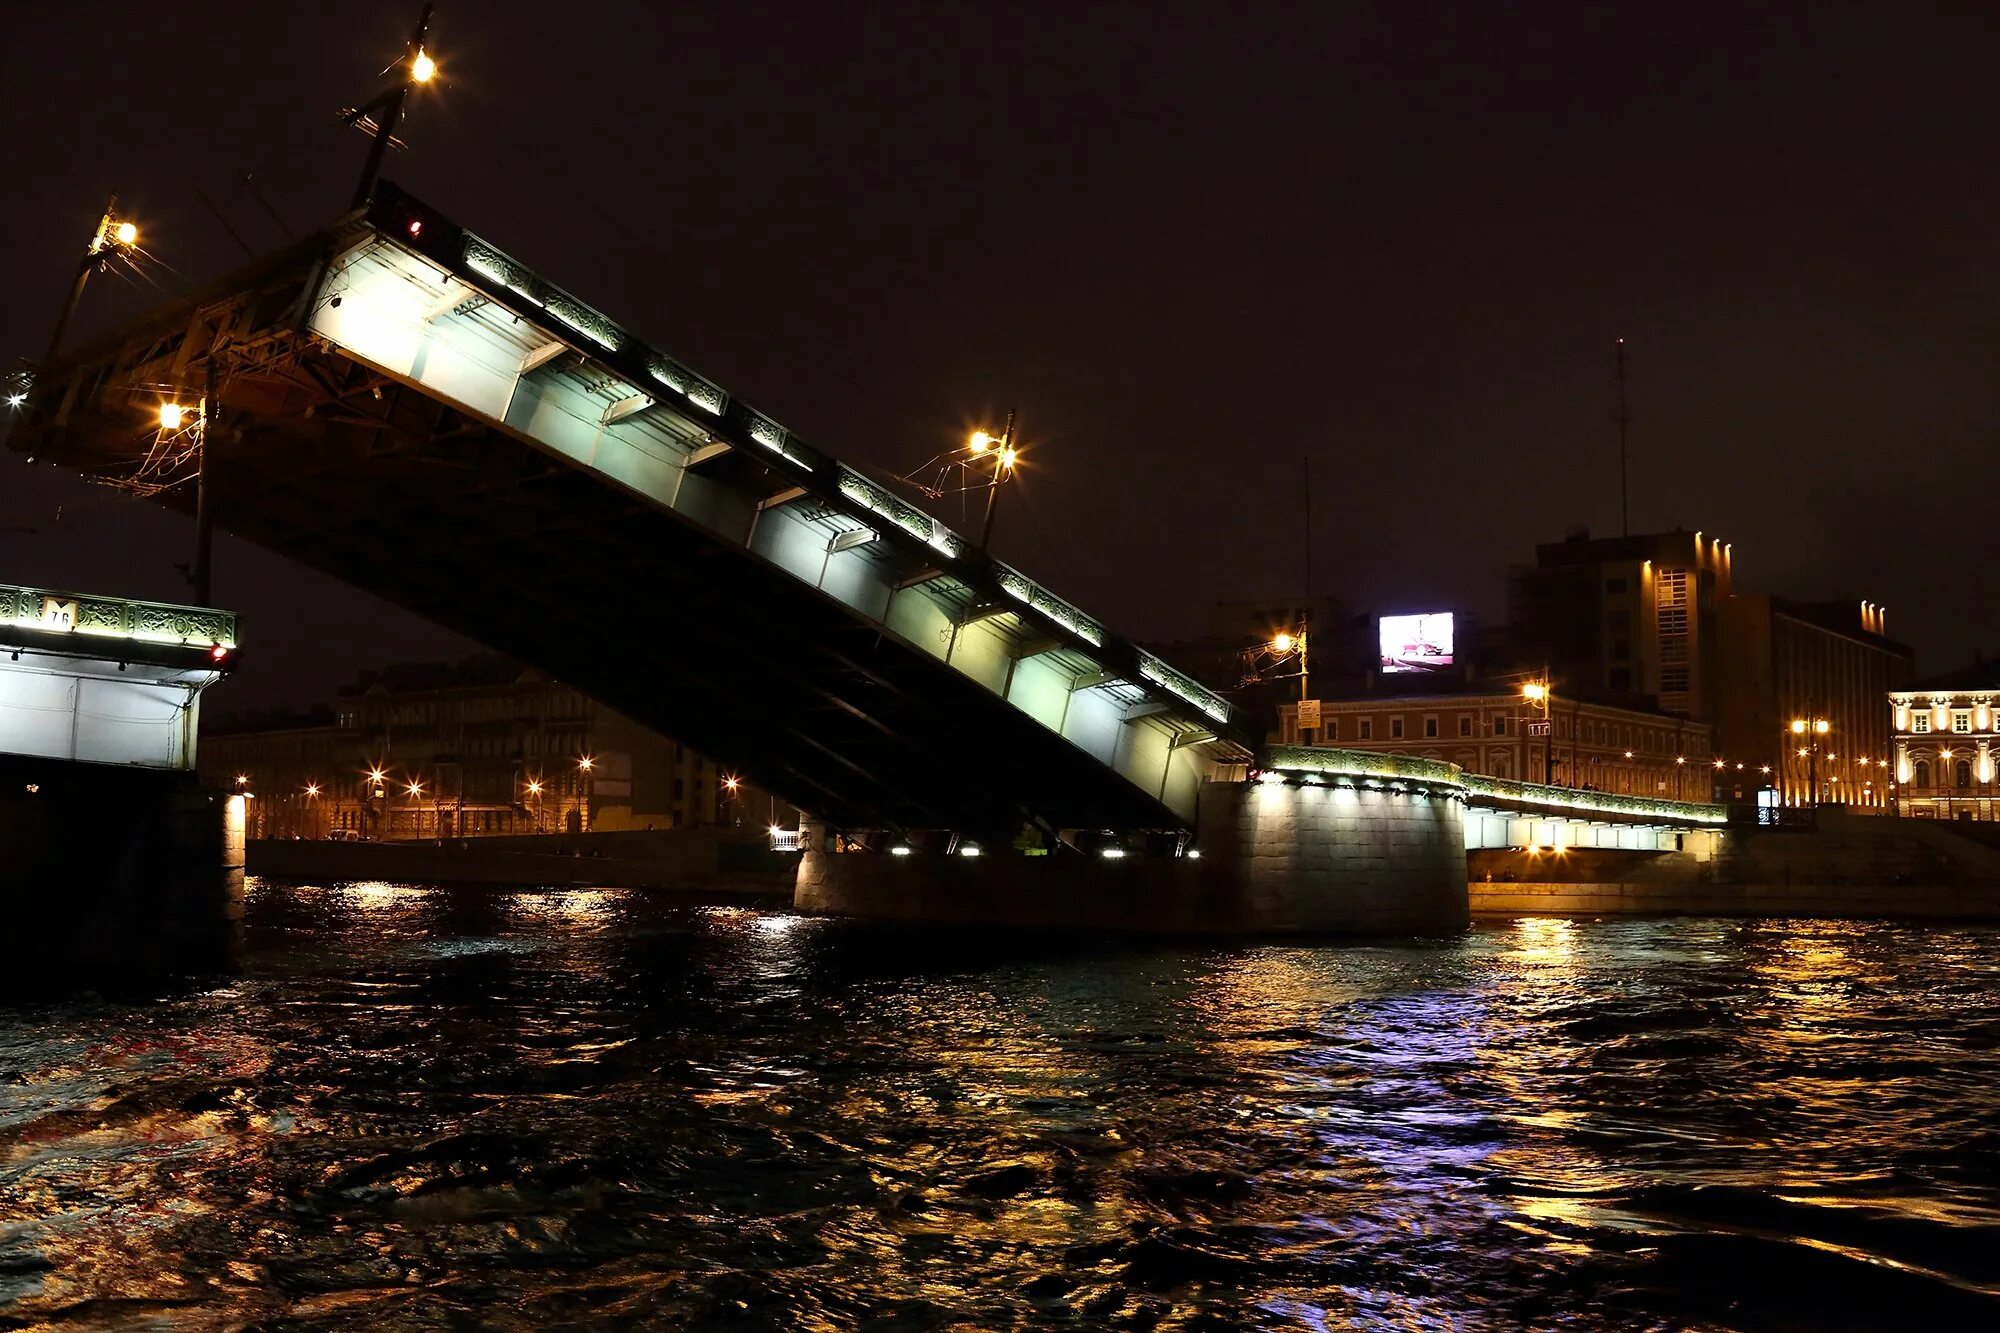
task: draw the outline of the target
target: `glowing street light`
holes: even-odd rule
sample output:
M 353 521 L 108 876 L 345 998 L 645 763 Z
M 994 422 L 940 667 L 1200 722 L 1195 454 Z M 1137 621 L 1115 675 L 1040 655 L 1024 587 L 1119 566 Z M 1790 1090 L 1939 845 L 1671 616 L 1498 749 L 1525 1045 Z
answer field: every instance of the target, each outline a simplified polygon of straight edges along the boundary
M 159 411 L 159 420 L 161 429 L 169 431 L 178 431 L 182 426 L 185 414 L 185 408 L 176 402 L 169 401 L 161 404 Z
M 362 105 L 345 111 L 342 116 L 344 122 L 374 132 L 369 152 L 352 204 L 355 209 L 366 208 L 372 200 L 386 150 L 395 136 L 405 111 L 411 87 L 432 83 L 437 73 L 437 64 L 426 48 L 425 41 L 433 6 L 426 4 L 406 45 L 404 57 L 398 64 L 406 73 L 393 86 Z
M 1271 640 L 1271 648 L 1273 652 L 1280 654 L 1288 654 L 1292 651 L 1295 641 L 1291 634 L 1284 632 L 1280 632 Z
M 407 784 L 406 790 L 412 797 L 420 797 L 424 789 L 420 782 L 414 780 Z
M 57 322 L 43 361 L 51 360 L 59 349 L 68 326 L 78 307 L 91 274 L 117 259 L 128 259 L 137 246 L 139 230 L 134 222 L 117 217 L 117 195 L 109 197 L 96 229 L 79 263 L 71 291 Z
M 587 773 L 593 771 L 594 767 L 594 759 L 588 756 L 584 756 L 579 758 L 577 762 L 580 770 Z
M 997 438 L 983 429 L 974 430 L 968 440 L 968 451 L 975 457 L 992 456 L 992 475 L 988 484 L 988 496 L 979 545 L 982 550 L 989 547 L 999 490 L 1002 484 L 1013 476 L 1018 455 L 1016 413 L 1010 409 L 1002 432 Z
M 314 783 L 308 783 L 304 789 L 304 793 L 309 799 L 316 798 L 320 795 L 321 790 L 318 784 Z

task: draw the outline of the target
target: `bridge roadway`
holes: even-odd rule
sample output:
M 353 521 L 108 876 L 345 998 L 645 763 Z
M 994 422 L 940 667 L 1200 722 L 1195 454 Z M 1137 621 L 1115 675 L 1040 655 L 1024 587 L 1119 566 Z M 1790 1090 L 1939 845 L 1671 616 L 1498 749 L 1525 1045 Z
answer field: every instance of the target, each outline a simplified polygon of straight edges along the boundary
M 818 448 L 423 203 L 386 182 L 373 205 L 186 298 L 162 306 L 40 367 L 10 448 L 103 479 L 131 478 L 160 443 L 159 404 L 196 401 L 213 370 L 218 404 L 207 430 L 206 486 L 217 526 L 520 658 L 702 751 L 837 828 L 938 829 L 987 840 L 1011 837 L 1025 820 L 1048 830 L 1172 831 L 1192 828 L 1205 780 L 1241 775 L 1254 750 L 1225 701 L 905 499 L 889 481 Z M 154 498 L 191 513 L 197 488 L 186 480 Z

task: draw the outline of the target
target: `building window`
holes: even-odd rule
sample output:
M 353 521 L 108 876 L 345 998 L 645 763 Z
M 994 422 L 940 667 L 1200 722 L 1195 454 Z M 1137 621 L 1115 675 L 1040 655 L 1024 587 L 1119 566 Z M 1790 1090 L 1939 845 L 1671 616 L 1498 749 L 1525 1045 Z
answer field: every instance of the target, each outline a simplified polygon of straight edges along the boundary
M 1439 724 L 1437 716 L 1426 716 L 1423 720 L 1425 738 L 1437 738 L 1439 734 Z
M 1963 760 L 1959 760 L 1954 763 L 1953 776 L 1954 785 L 1962 790 L 1972 786 L 1970 762 Z
M 1613 639 L 1611 645 L 1611 656 L 1614 661 L 1624 662 L 1630 660 L 1630 649 L 1629 640 L 1621 637 Z
M 1971 730 L 1971 710 L 1954 710 L 1951 714 L 1951 729 L 1953 733 L 1962 734 L 1968 734 Z
M 1403 717 L 1399 715 L 1391 718 L 1391 739 L 1402 739 L 1405 733 Z
M 1504 714 L 1493 719 L 1493 734 L 1497 736 L 1503 736 L 1507 734 L 1507 718 Z
M 1459 727 L 1458 734 L 1462 737 L 1469 737 L 1473 735 L 1473 718 L 1468 714 L 1461 714 L 1459 718 Z
M 1627 588 L 1626 578 L 1618 577 L 1616 578 L 1606 578 L 1604 587 L 1607 594 L 1617 594 L 1624 593 Z
M 1629 628 L 1629 612 L 1623 609 L 1610 611 L 1607 615 L 1606 620 L 1607 628 L 1614 633 L 1626 633 Z
M 1358 740 L 1372 740 L 1372 718 L 1361 718 L 1358 722 Z
M 1339 740 L 1340 735 L 1340 723 L 1338 717 L 1329 717 L 1324 720 L 1323 739 L 1329 741 Z
M 1917 760 L 1914 766 L 1913 773 L 1913 786 L 1919 788 L 1929 788 L 1931 784 L 1931 775 L 1930 764 L 1928 760 Z
M 1914 734 L 1922 734 L 1929 733 L 1931 729 L 1931 718 L 1927 711 L 1913 713 L 1910 720 L 1911 724 L 1910 730 Z
M 1610 687 L 1613 691 L 1622 692 L 1629 692 L 1631 688 L 1631 673 L 1628 667 L 1615 667 L 1609 674 Z

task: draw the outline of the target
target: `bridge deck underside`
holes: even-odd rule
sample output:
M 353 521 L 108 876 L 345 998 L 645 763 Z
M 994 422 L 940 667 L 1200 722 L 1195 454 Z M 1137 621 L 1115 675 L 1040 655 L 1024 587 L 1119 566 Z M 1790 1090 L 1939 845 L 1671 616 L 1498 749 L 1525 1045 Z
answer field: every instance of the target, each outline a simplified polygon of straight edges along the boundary
M 375 594 L 544 670 L 637 720 L 696 748 L 838 826 L 941 827 L 998 834 L 1030 816 L 1056 828 L 1151 828 L 1176 821 L 1141 789 L 975 682 L 853 616 L 833 599 L 767 563 L 720 545 L 690 523 L 307 339 L 230 376 L 223 394 L 224 424 L 207 461 L 212 506 L 223 529 Z M 128 473 L 149 442 L 136 416 L 100 399 L 76 401 L 64 426 L 36 439 L 39 451 L 69 466 L 110 476 Z M 732 452 L 705 467 L 763 471 L 757 459 Z M 192 486 L 158 497 L 182 511 L 193 508 Z M 742 475 L 743 484 L 775 491 L 780 483 Z

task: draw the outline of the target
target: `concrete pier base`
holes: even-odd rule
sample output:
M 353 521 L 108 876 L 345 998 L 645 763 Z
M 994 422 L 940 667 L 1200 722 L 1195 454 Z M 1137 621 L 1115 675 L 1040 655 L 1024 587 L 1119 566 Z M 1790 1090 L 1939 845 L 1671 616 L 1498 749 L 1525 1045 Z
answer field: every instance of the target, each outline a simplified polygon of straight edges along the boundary
M 1086 928 L 1169 933 L 1270 934 L 1405 934 L 1456 931 L 1469 920 L 1461 803 L 1447 795 L 1289 783 L 1206 784 L 1190 849 L 1198 856 L 1129 855 L 1111 858 L 1064 849 L 1045 857 L 985 847 L 977 858 L 931 851 L 898 857 L 882 849 L 838 853 L 825 829 L 811 829 L 793 900 L 800 911 L 894 921 Z
M 114 989 L 153 976 L 227 970 L 239 956 L 243 905 L 242 799 L 205 791 L 192 773 L 0 754 L 0 909 L 7 914 L 11 947 L 0 985 L 9 990 Z

